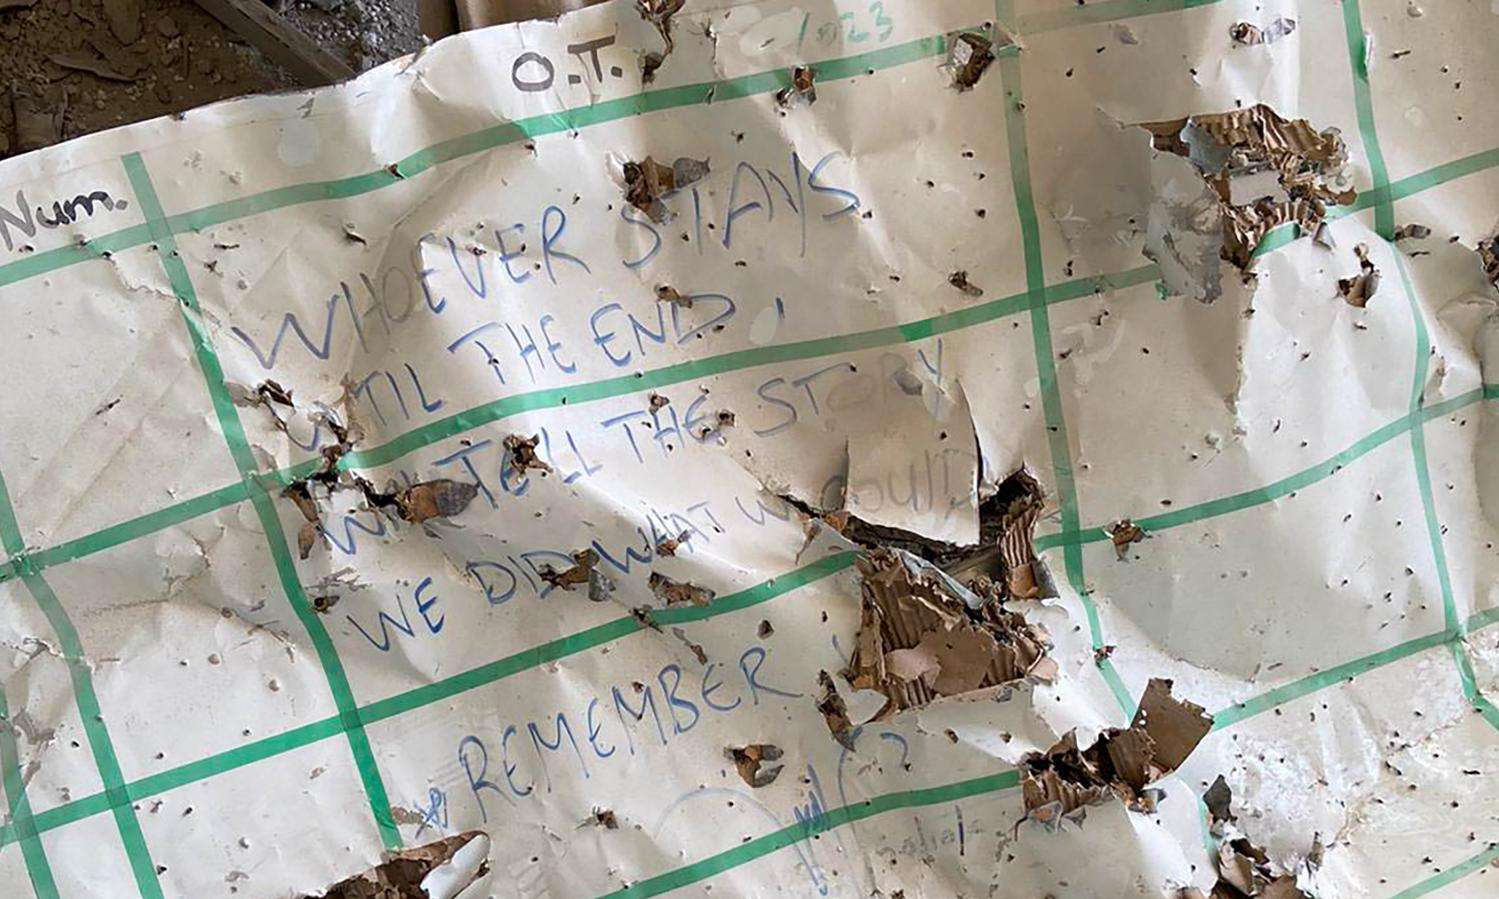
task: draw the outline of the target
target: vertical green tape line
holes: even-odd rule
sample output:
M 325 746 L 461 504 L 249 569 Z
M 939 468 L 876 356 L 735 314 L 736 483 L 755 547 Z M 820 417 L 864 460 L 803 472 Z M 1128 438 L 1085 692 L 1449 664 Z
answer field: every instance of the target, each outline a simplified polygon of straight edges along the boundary
M 1410 403 L 1412 457 L 1443 603 L 1444 636 L 1454 659 L 1464 695 L 1494 729 L 1499 729 L 1499 711 L 1479 692 L 1463 641 L 1465 625 L 1458 615 L 1432 491 L 1425 442 L 1425 417 L 1421 415 L 1430 358 L 1430 337 L 1405 262 L 1397 248 L 1393 253 L 1412 316 L 1416 340 L 1415 361 Z M 1393 206 L 1387 169 L 1378 139 L 1367 67 L 1368 41 L 1363 29 L 1358 0 L 1342 0 L 1345 33 L 1352 72 L 1358 121 L 1378 199 L 1375 209 L 1375 230 L 1384 241 L 1394 240 Z M 1423 895 L 1450 884 L 1487 863 L 1496 851 L 1492 848 L 1397 895 L 1403 897 Z
M 601 899 L 644 899 L 661 895 L 702 881 L 838 827 L 896 810 L 948 803 L 970 797 L 1012 789 L 1019 783 L 1019 772 L 1011 770 L 932 788 L 894 792 L 829 810 L 812 818 L 779 829 L 707 858 L 639 882 L 606 895 Z
M 1430 336 L 1405 261 L 1397 249 L 1394 255 L 1404 292 L 1411 310 L 1416 341 L 1414 370 L 1410 401 L 1410 437 L 1416 478 L 1443 605 L 1444 627 L 1465 697 L 1493 727 L 1499 730 L 1499 711 L 1479 692 L 1463 641 L 1465 625 L 1458 613 L 1431 484 L 1425 437 L 1425 418 L 1421 413 L 1431 354 Z M 1394 240 L 1393 203 L 1387 170 L 1378 138 L 1367 68 L 1368 39 L 1363 30 L 1358 0 L 1345 0 L 1343 7 L 1346 40 L 1351 64 L 1359 127 L 1379 200 L 1375 206 L 1376 232 L 1387 241 Z
M 104 720 L 78 634 L 57 596 L 39 573 L 31 570 L 25 563 L 25 545 L 4 481 L 0 475 L 0 543 L 21 569 L 23 582 L 55 632 L 71 677 L 77 708 L 105 793 L 110 797 L 115 821 L 139 892 L 144 899 L 164 899 L 155 868 L 134 810 L 124 788 L 124 778 Z M 27 822 L 20 825 L 34 831 L 35 827 L 28 812 Z M 12 767 L 6 759 L 6 778 Z M 29 853 L 26 858 L 30 870 L 31 860 Z
M 1028 295 L 1034 299 L 1030 304 L 1033 346 L 1043 404 L 1046 430 L 1060 506 L 1062 531 L 1072 533 L 1079 529 L 1080 519 L 1068 438 L 1055 363 L 1047 306 L 1041 299 L 1045 294 L 1045 277 L 1039 229 L 1030 179 L 1020 61 L 1017 55 L 1003 55 L 997 62 L 1003 88 L 1010 171 L 1022 236 Z M 1071 543 L 1063 546 L 1066 579 L 1085 609 L 1092 647 L 1096 652 L 1105 646 L 1097 608 L 1087 591 L 1084 578 L 1081 545 Z M 1096 664 L 1127 719 L 1134 715 L 1135 702 L 1109 659 L 1101 654 Z M 1014 21 L 1012 0 L 996 0 L 996 19 L 1004 28 Z
M 1393 209 L 1388 200 L 1389 180 L 1384 158 L 1376 136 L 1371 89 L 1368 75 L 1367 60 L 1370 47 L 1362 25 L 1359 0 L 1343 0 L 1342 5 L 1346 42 L 1351 68 L 1357 119 L 1374 188 L 1385 198 L 1375 206 L 1376 232 L 1386 240 L 1394 240 Z
M 391 812 L 390 803 L 346 673 L 329 635 L 305 596 L 273 501 L 255 479 L 256 466 L 235 407 L 226 387 L 221 364 L 203 325 L 198 299 L 141 156 L 133 153 L 121 158 L 177 298 L 195 349 L 225 441 L 239 471 L 248 486 L 251 501 L 263 528 L 283 591 L 313 643 L 335 704 L 344 723 L 352 754 L 382 840 L 387 849 L 399 849 L 403 844 Z
M 1459 634 L 1462 624 L 1458 615 L 1432 491 L 1425 440 L 1425 418 L 1421 413 L 1424 403 L 1424 386 L 1428 375 L 1430 355 L 1430 338 L 1404 261 L 1397 249 L 1394 256 L 1413 319 L 1416 357 L 1413 376 L 1409 433 L 1418 486 L 1443 605 L 1444 629 L 1453 639 Z
M 4 789 L 8 804 L 11 826 L 18 834 L 24 860 L 35 895 L 40 899 L 57 899 L 58 893 L 49 863 L 44 851 L 32 813 L 20 764 L 18 749 L 2 684 L 0 684 L 0 766 L 3 770 Z
M 532 669 L 629 637 L 648 626 L 629 614 L 555 640 L 533 646 L 441 680 L 360 707 L 360 720 L 368 725 L 441 702 Z M 344 719 L 336 716 L 322 719 L 127 783 L 129 800 L 138 801 L 343 734 Z M 719 596 L 708 607 L 677 607 L 654 610 L 649 617 L 651 624 L 664 626 L 702 621 L 758 606 L 851 568 L 858 554 L 841 551 L 730 594 Z M 36 830 L 44 832 L 108 810 L 108 798 L 101 793 L 79 798 L 36 815 Z M 0 846 L 17 841 L 14 828 L 0 827 Z

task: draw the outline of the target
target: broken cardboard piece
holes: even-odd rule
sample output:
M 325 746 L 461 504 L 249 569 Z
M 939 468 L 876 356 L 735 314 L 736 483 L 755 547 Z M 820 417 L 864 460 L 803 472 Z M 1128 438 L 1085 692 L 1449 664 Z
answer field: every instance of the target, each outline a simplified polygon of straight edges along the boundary
M 1234 42 L 1246 46 L 1271 44 L 1293 33 L 1296 29 L 1296 21 L 1285 17 L 1276 17 L 1264 27 L 1260 27 L 1246 21 L 1236 23 L 1230 27 L 1230 35 Z
M 687 582 L 675 580 L 659 572 L 652 572 L 648 581 L 650 589 L 669 606 L 687 604 L 703 607 L 708 606 L 716 594 L 713 590 Z
M 779 747 L 771 744 L 752 744 L 742 747 L 731 747 L 725 750 L 725 754 L 735 765 L 741 778 L 752 788 L 764 787 L 774 782 L 784 767 L 783 765 L 767 765 L 766 762 L 775 762 L 782 758 L 784 753 Z
M 973 88 L 995 60 L 994 43 L 989 37 L 970 31 L 965 31 L 952 36 L 949 63 L 953 70 L 953 79 L 955 87 L 960 91 L 965 91 Z
M 1263 237 L 1275 226 L 1295 222 L 1304 234 L 1315 234 L 1332 205 L 1350 205 L 1357 196 L 1351 187 L 1342 186 L 1348 151 L 1338 130 L 1331 128 L 1318 132 L 1305 119 L 1285 119 L 1264 103 L 1223 113 L 1194 115 L 1188 118 L 1140 125 L 1151 133 L 1154 148 L 1189 159 L 1218 198 L 1223 218 L 1222 258 L 1245 272 Z M 1247 177 L 1261 177 L 1268 172 L 1279 192 L 1275 197 L 1251 190 L 1252 198 L 1235 194 L 1234 184 Z
M 1048 638 L 1042 629 L 1027 622 L 1022 614 L 1004 609 L 997 599 L 979 597 L 930 564 L 901 550 L 875 549 L 858 561 L 862 582 L 861 621 L 846 677 L 854 688 L 880 691 L 888 702 L 877 718 L 887 718 L 903 710 L 920 708 L 941 697 L 956 696 L 985 687 L 1001 686 L 1031 677 L 1047 681 L 1056 674 L 1046 657 Z
M 1216 866 L 1218 879 L 1211 892 L 1211 899 L 1311 899 L 1311 894 L 1300 889 L 1295 872 L 1286 871 L 1235 826 L 1236 819 L 1231 810 L 1232 793 L 1223 776 L 1219 775 L 1202 798 L 1209 813 L 1209 828 L 1217 844 L 1217 853 L 1213 860 Z M 1321 864 L 1322 848 L 1319 840 L 1314 837 L 1303 866 L 1311 870 Z
M 654 79 L 657 71 L 674 49 L 672 33 L 672 17 L 682 10 L 686 0 L 635 0 L 635 6 L 640 16 L 655 27 L 663 43 L 663 49 L 659 51 L 650 51 L 642 57 L 641 73 L 643 83 L 650 84 Z
M 1377 291 L 1380 283 L 1380 272 L 1369 258 L 1368 245 L 1360 244 L 1353 248 L 1360 267 L 1360 273 L 1352 277 L 1338 279 L 1337 285 L 1339 293 L 1347 304 L 1356 308 L 1364 308 Z
M 810 105 L 816 101 L 815 78 L 815 70 L 810 66 L 797 66 L 792 69 L 791 76 L 791 85 L 776 92 L 776 100 L 779 106 L 785 108 L 800 104 Z
M 1478 252 L 1485 276 L 1491 285 L 1499 289 L 1499 235 L 1478 242 Z
M 1135 811 L 1153 811 L 1160 797 L 1149 786 L 1177 769 L 1212 728 L 1212 718 L 1200 705 L 1171 697 L 1171 681 L 1157 678 L 1150 681 L 1130 727 L 1104 729 L 1090 746 L 1079 750 L 1075 732 L 1068 732 L 1046 752 L 1029 754 L 1023 761 L 1022 793 L 1027 813 L 1042 823 L 1053 824 L 1060 819 L 1113 794 Z
M 708 161 L 679 157 L 669 167 L 648 156 L 641 161 L 624 163 L 623 174 L 626 189 L 625 198 L 629 203 L 644 212 L 655 222 L 664 223 L 674 215 L 662 201 L 675 192 L 707 176 L 710 172 Z M 680 302 L 685 298 L 669 288 L 658 288 L 658 299 Z M 690 308 L 690 299 L 684 303 Z
M 486 872 L 489 838 L 480 831 L 469 831 L 420 846 L 395 852 L 381 864 L 341 881 L 322 893 L 320 899 L 437 899 L 452 899 Z M 461 865 L 445 869 L 468 847 L 473 847 L 466 855 Z

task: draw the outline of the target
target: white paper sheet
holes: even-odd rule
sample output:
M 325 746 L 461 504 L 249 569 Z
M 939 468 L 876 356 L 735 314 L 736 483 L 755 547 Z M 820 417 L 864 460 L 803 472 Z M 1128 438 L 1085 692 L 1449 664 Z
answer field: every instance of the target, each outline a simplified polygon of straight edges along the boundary
M 0 892 L 7 896 L 304 896 L 380 862 L 387 851 L 477 829 L 489 837 L 488 872 L 474 894 L 510 897 L 636 895 L 1170 896 L 1217 879 L 1200 795 L 1221 773 L 1233 790 L 1237 826 L 1314 896 L 1492 895 L 1499 826 L 1496 633 L 1495 300 L 1473 248 L 1499 223 L 1496 15 L 1487 2 L 904 2 L 690 3 L 672 19 L 673 50 L 646 85 L 640 63 L 663 39 L 629 2 L 461 35 L 335 88 L 225 103 L 0 162 L 0 496 L 5 796 Z M 1019 605 L 1052 636 L 1056 681 L 870 721 L 841 747 L 816 707 L 819 673 L 844 669 L 861 619 L 854 544 L 805 520 L 807 506 L 961 545 L 979 542 L 979 503 L 1023 467 L 1047 495 L 1036 545 L 1051 594 Z M 1246 284 L 1226 262 L 1214 303 L 1171 294 L 1142 248 L 1189 164 L 1151 149 L 1143 124 L 1256 105 L 1342 133 L 1358 201 L 1330 213 L 1331 248 L 1277 229 Z M 1025 818 L 1015 767 L 1075 727 L 1080 745 L 1128 718 L 1150 677 L 1215 713 L 1216 725 L 1145 815 L 1111 797 L 1056 827 Z M 412 524 L 345 483 L 319 500 L 307 559 L 297 557 L 306 518 L 283 492 L 340 442 L 332 423 L 356 428 L 342 466 L 384 492 L 443 477 L 477 488 L 461 514 Z M 663 200 L 674 217 L 659 224 L 626 202 L 623 164 L 706 159 L 709 175 Z M 998 24 L 999 58 L 968 91 L 954 88 L 950 36 Z M 781 747 L 785 771 L 766 787 L 745 784 L 724 748 L 760 743 Z M 1361 243 L 1383 278 L 1365 309 L 1338 297 Z M 1230 30 L 1284 16 L 1297 28 L 1268 45 L 1238 46 Z M 713 591 L 708 605 L 666 605 L 651 575 Z M 798 65 L 814 67 L 816 102 L 777 100 Z M 511 465 L 508 436 L 534 437 L 546 472 Z M 1127 517 L 1146 533 L 1120 556 L 1103 529 Z M 591 583 L 550 586 L 587 549 L 596 555 Z M 1433 229 L 1424 241 L 1381 238 L 1410 221 Z M 292 406 L 255 397 L 267 381 L 291 393 Z

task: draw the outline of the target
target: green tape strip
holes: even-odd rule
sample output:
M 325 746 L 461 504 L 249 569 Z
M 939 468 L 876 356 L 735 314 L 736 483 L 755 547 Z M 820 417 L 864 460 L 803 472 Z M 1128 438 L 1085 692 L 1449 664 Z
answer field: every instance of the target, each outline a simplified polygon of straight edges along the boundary
M 743 350 L 680 363 L 632 375 L 520 394 L 489 402 L 407 432 L 379 446 L 345 455 L 340 464 L 346 467 L 369 467 L 387 464 L 426 446 L 519 413 L 602 400 L 760 366 L 884 347 L 917 341 L 1106 289 L 1115 289 L 1152 280 L 1158 275 L 1152 264 L 1113 276 L 1080 279 L 1044 293 L 1015 295 L 914 322 L 831 337 Z M 294 478 L 302 475 L 305 464 L 274 476 Z
M 1432 893 L 1486 867 L 1499 859 L 1499 844 L 1491 843 L 1487 849 L 1444 871 L 1428 878 L 1394 895 L 1391 899 L 1415 899 Z
M 346 730 L 353 758 L 382 840 L 387 849 L 400 849 L 402 842 L 369 740 L 357 716 L 357 702 L 337 651 L 322 622 L 304 594 L 278 514 L 270 497 L 261 489 L 252 489 L 250 498 L 261 523 L 283 592 L 311 639 L 339 714 L 354 724 Z M 138 153 L 121 158 L 178 300 L 226 444 L 242 477 L 252 478 L 257 468 L 231 396 L 226 386 L 222 367 L 202 322 L 200 305 L 189 275 L 183 263 L 146 167 Z
M 1463 621 L 1459 619 L 1431 485 L 1425 441 L 1425 418 L 1420 415 L 1429 368 L 1431 351 L 1428 329 L 1402 254 L 1397 249 L 1393 254 L 1412 316 L 1416 342 L 1410 402 L 1412 424 L 1410 434 L 1413 461 L 1433 558 L 1443 603 L 1444 633 L 1457 669 L 1465 698 L 1476 707 L 1491 726 L 1499 731 L 1499 712 L 1478 690 L 1463 640 Z M 1368 42 L 1362 26 L 1359 0 L 1342 0 L 1345 34 L 1353 77 L 1355 100 L 1359 125 L 1374 182 L 1376 231 L 1386 242 L 1394 239 L 1392 191 L 1388 189 L 1389 179 L 1378 137 L 1367 70 Z
M 1011 177 L 1021 231 L 1028 294 L 1044 297 L 1046 288 L 1040 235 L 1030 178 L 1020 60 L 1014 56 L 1002 58 L 997 63 L 1004 90 L 1004 108 Z M 1063 531 L 1079 530 L 1079 512 L 1069 444 L 1055 362 L 1046 303 L 1034 303 L 1031 310 L 1032 339 Z M 1084 607 L 1092 646 L 1097 651 L 1105 646 L 1098 610 L 1086 587 L 1080 546 L 1064 546 L 1064 566 L 1066 579 Z M 1097 654 L 1097 666 L 1127 719 L 1134 715 L 1135 703 L 1107 655 Z M 996 0 L 996 18 L 1002 25 L 1014 21 L 1012 0 Z
M 38 834 L 21 769 L 18 748 L 2 683 L 0 686 L 0 770 L 3 774 L 4 788 L 8 803 L 10 826 L 18 830 L 24 862 L 35 894 L 39 899 L 55 899 L 59 896 L 50 865 Z
M 31 555 L 30 561 L 40 568 L 80 558 L 249 498 L 246 486 L 242 481 Z M 558 405 L 567 394 L 565 387 L 492 402 L 395 439 L 406 442 L 404 449 L 389 445 L 377 448 L 387 460 L 516 412 Z M 885 346 L 970 327 L 1030 309 L 1028 294 L 1019 294 L 927 319 L 849 337 L 870 341 L 867 346 Z M 678 382 L 665 374 L 675 369 L 678 381 L 772 362 L 803 359 L 840 352 L 836 337 L 706 359 L 645 374 L 666 379 L 635 384 L 639 391 Z M 1078 279 L 1045 289 L 1045 302 L 1049 305 L 1156 280 L 1159 276 L 1154 266 L 1148 265 L 1112 275 Z M 1489 150 L 1405 179 L 1399 196 L 1405 196 L 1499 164 L 1499 152 Z M 313 472 L 320 463 L 312 461 L 258 477 L 270 491 Z M 1059 546 L 1077 538 L 1085 543 L 1105 539 L 1095 528 L 1087 528 L 1082 539 L 1067 531 L 1038 538 L 1038 549 Z M 1256 253 L 1261 255 L 1296 239 L 1293 227 L 1274 229 Z M 0 566 L 0 583 L 18 576 L 13 565 Z M 615 379 L 618 390 L 596 397 L 623 395 L 625 378 Z M 1137 521 L 1168 522 L 1178 513 Z M 1484 399 L 1492 399 L 1499 388 L 1491 384 Z M 1253 497 L 1254 490 L 1238 497 Z M 1161 522 L 1156 528 L 1175 525 Z
M 1368 205 L 1389 203 L 1409 197 L 1431 188 L 1499 165 L 1499 148 L 1475 153 L 1385 185 L 1378 186 L 1360 195 L 1355 207 L 1367 199 Z
M 467 672 L 372 703 L 361 709 L 361 716 L 368 724 L 380 721 L 438 702 L 530 669 L 601 646 L 642 630 L 646 626 L 632 616 L 625 616 L 575 634 L 532 647 Z M 846 552 L 836 554 L 734 594 L 714 599 L 707 607 L 669 608 L 652 611 L 649 618 L 659 627 L 707 620 L 758 605 L 849 568 L 854 563 L 856 553 Z
M 4 478 L 0 475 L 0 543 L 21 569 L 23 582 L 55 633 L 71 679 L 78 713 L 105 793 L 120 796 L 122 801 L 113 807 L 113 814 L 139 893 L 146 899 L 162 899 L 163 895 L 151 857 L 133 808 L 123 797 L 124 778 L 100 706 L 79 636 L 61 603 L 41 574 L 31 571 L 24 563 L 25 545 Z
M 147 225 L 141 224 L 115 231 L 85 242 L 36 253 L 0 266 L 0 287 L 15 283 L 96 259 L 104 258 L 109 254 L 146 243 L 150 239 Z
M 159 510 L 145 514 L 78 539 L 66 542 L 34 554 L 28 558 L 37 567 L 44 568 L 72 561 L 166 529 L 219 509 L 238 504 L 249 497 L 249 489 L 244 481 L 240 481 Z
M 1420 415 L 1431 357 L 1430 337 L 1403 254 L 1397 251 L 1393 255 L 1412 316 L 1416 338 L 1415 359 L 1410 401 L 1413 424 L 1410 430 L 1412 453 L 1428 536 L 1443 603 L 1444 623 L 1465 696 L 1493 727 L 1499 730 L 1499 713 L 1477 687 L 1462 639 L 1464 623 L 1459 616 L 1431 485 L 1424 429 L 1426 418 Z M 1357 0 L 1347 0 L 1343 5 L 1345 28 L 1354 75 L 1360 127 L 1380 198 L 1375 207 L 1377 232 L 1387 240 L 1393 239 L 1393 210 L 1392 191 L 1386 190 L 1388 179 L 1378 138 L 1367 71 L 1365 67 L 1367 47 Z M 1462 170 L 1480 163 L 1477 159 L 1459 166 Z
M 1352 72 L 1352 80 L 1357 119 L 1374 188 L 1377 192 L 1389 184 L 1388 173 L 1375 131 L 1375 122 L 1367 66 L 1367 56 L 1370 50 L 1362 24 L 1358 0 L 1345 0 L 1341 4 L 1345 28 L 1346 45 Z M 1387 241 L 1394 237 L 1393 211 L 1387 199 L 1375 204 L 1376 219 L 1375 232 Z
M 787 826 L 696 862 L 650 878 L 606 895 L 603 899 L 643 899 L 660 895 L 707 879 L 838 827 L 897 810 L 949 803 L 963 799 L 1012 789 L 1019 784 L 1019 773 L 1011 770 L 932 788 L 893 792 L 833 809 L 802 822 Z
M 655 112 L 771 93 L 790 85 L 791 71 L 779 69 L 734 78 L 656 90 L 565 111 L 523 118 L 441 142 L 415 152 L 394 164 L 396 172 L 383 168 L 350 177 L 291 185 L 215 204 L 165 218 L 171 234 L 191 232 L 262 213 L 303 204 L 352 198 L 385 188 L 444 163 L 509 144 Z M 83 244 L 38 253 L 0 266 L 0 287 L 156 240 L 147 223 L 112 232 Z M 945 54 L 945 36 L 937 35 L 815 64 L 819 83 L 843 80 Z
M 1180 508 L 1167 513 L 1131 519 L 1148 532 L 1157 532 L 1260 506 L 1303 489 L 1330 477 L 1348 465 L 1412 429 L 1416 423 L 1447 415 L 1478 402 L 1494 398 L 1492 386 L 1471 390 L 1442 402 L 1422 409 L 1414 415 L 1406 415 L 1384 425 L 1332 456 L 1282 479 L 1254 489 Z M 1070 545 L 1083 545 L 1102 542 L 1110 539 L 1102 523 L 1073 531 L 1065 530 L 1039 536 L 1035 541 L 1038 551 Z
M 517 674 L 603 645 L 641 631 L 644 626 L 632 616 L 625 616 L 566 637 L 524 650 L 476 668 L 359 708 L 357 718 L 365 724 L 371 724 L 445 700 Z M 343 734 L 344 716 L 333 716 L 129 783 L 124 791 L 130 801 L 137 801 Z M 738 592 L 718 597 L 706 607 L 666 608 L 652 612 L 651 619 L 662 627 L 704 620 L 757 606 L 852 567 L 857 556 L 854 552 L 837 553 Z M 40 813 L 35 817 L 36 829 L 42 832 L 109 810 L 109 799 L 101 792 Z M 18 837 L 13 828 L 0 828 L 0 845 L 14 843 Z
M 1360 675 L 1448 642 L 1449 634 L 1444 631 L 1438 631 L 1341 664 L 1294 681 L 1228 707 L 1214 713 L 1213 730 L 1221 730 L 1235 725 L 1242 721 L 1340 682 L 1348 681 Z

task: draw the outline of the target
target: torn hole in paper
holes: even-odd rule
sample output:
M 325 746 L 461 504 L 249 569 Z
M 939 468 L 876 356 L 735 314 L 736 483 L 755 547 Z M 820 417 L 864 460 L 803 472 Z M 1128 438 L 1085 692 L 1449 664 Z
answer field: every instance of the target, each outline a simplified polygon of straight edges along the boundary
M 1045 753 L 1032 753 L 1023 760 L 1022 794 L 1029 818 L 1054 826 L 1066 815 L 1081 820 L 1087 806 L 1115 795 L 1134 811 L 1153 812 L 1163 793 L 1148 786 L 1177 769 L 1212 728 L 1212 718 L 1200 705 L 1171 697 L 1172 681 L 1155 677 L 1149 683 L 1130 727 L 1104 729 L 1089 747 L 1078 748 L 1075 730 L 1067 733 Z
M 1190 195 L 1184 185 L 1163 199 L 1166 208 L 1158 215 L 1167 225 L 1147 234 L 1146 255 L 1161 264 L 1169 289 L 1208 301 L 1220 295 L 1216 269 L 1205 262 L 1202 243 L 1219 231 L 1219 255 L 1246 274 L 1260 241 L 1276 226 L 1295 222 L 1306 235 L 1316 234 L 1331 206 L 1352 204 L 1357 194 L 1348 184 L 1346 145 L 1336 127 L 1317 131 L 1304 119 L 1287 120 L 1264 103 L 1231 111 L 1139 125 L 1151 134 L 1154 149 L 1186 159 L 1211 192 L 1222 228 L 1195 201 L 1183 206 L 1180 198 Z M 1176 278 L 1186 283 L 1174 283 L 1167 260 L 1182 259 Z M 1187 245 L 1186 252 L 1175 248 L 1180 242 Z

